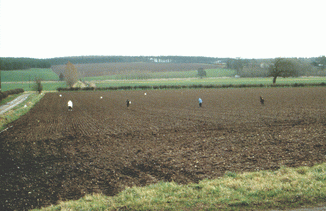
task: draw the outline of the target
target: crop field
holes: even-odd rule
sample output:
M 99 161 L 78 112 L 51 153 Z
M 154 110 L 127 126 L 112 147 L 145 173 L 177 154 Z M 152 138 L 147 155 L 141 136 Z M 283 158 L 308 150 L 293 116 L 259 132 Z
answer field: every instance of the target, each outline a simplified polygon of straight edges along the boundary
M 199 68 L 210 69 L 215 69 L 219 67 L 216 65 L 208 64 L 186 63 L 97 63 L 95 64 L 75 64 L 75 66 L 79 72 L 82 77 L 92 77 L 99 76 L 120 75 L 120 77 L 114 77 L 109 79 L 125 79 L 126 75 L 131 75 L 135 80 L 138 76 L 140 77 L 146 75 L 144 74 L 156 73 L 155 77 L 168 77 L 163 72 L 173 72 L 178 77 L 190 77 L 186 72 L 191 71 L 195 71 Z M 60 73 L 64 73 L 66 65 L 52 65 L 52 70 L 59 75 Z M 179 74 L 174 72 L 184 72 L 183 74 Z M 231 72 L 234 73 L 233 69 Z
M 60 200 L 78 199 L 88 193 L 102 193 L 108 195 L 114 195 L 128 187 L 143 186 L 161 181 L 172 181 L 183 184 L 199 181 L 206 178 L 219 178 L 227 172 L 247 172 L 263 170 L 275 170 L 283 166 L 293 167 L 306 166 L 326 162 L 326 89 L 322 87 L 304 88 L 206 89 L 182 90 L 166 90 L 87 92 L 78 92 L 48 93 L 26 114 L 9 125 L 7 130 L 0 133 L 1 166 L 0 171 L 0 207 L 4 209 L 13 209 L 22 210 L 55 204 Z M 71 99 L 74 104 L 73 111 L 68 111 L 67 102 Z M 260 94 L 265 98 L 265 104 L 261 105 L 259 101 Z M 203 107 L 198 106 L 198 97 L 203 98 Z M 130 106 L 126 106 L 126 99 L 132 100 Z

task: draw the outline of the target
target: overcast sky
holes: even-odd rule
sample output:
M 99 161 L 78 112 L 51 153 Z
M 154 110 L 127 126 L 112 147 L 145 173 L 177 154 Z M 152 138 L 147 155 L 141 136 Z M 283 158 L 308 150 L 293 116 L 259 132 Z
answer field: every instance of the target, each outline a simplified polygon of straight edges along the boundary
M 326 54 L 326 48 L 325 11 L 326 1 L 322 0 L 192 0 L 166 0 L 162 1 L 154 0 L 0 0 L 0 57 L 20 57 L 47 58 L 69 56 L 94 55 L 158 56 L 162 55 L 223 57 L 260 58 L 291 57 L 317 57 Z

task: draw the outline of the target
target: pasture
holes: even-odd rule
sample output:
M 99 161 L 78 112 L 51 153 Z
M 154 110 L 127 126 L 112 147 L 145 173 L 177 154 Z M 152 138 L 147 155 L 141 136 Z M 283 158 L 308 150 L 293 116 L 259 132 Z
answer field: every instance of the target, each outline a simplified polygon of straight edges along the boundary
M 36 78 L 40 78 L 45 81 L 57 81 L 59 80 L 59 76 L 49 68 L 30 68 L 32 69 L 24 70 L 17 70 L 5 71 L 1 71 L 1 81 L 4 82 L 34 82 Z
M 78 199 L 86 194 L 95 193 L 102 193 L 106 195 L 114 195 L 131 186 L 144 186 L 162 181 L 173 181 L 180 184 L 197 183 L 204 179 L 214 179 L 222 176 L 227 172 L 239 173 L 266 170 L 276 170 L 283 166 L 291 167 L 310 166 L 326 161 L 325 127 L 326 121 L 326 90 L 322 87 L 304 88 L 209 89 L 183 90 L 146 90 L 146 95 L 141 91 L 89 92 L 63 92 L 61 97 L 56 93 L 48 93 L 26 114 L 19 119 L 9 124 L 10 129 L 0 133 L 1 161 L 0 187 L 5 209 L 27 209 L 54 204 L 61 200 Z M 70 113 L 67 109 L 67 102 L 71 99 L 74 103 L 74 109 Z M 259 101 L 260 94 L 265 98 L 265 106 L 261 105 Z M 199 108 L 198 97 L 203 98 L 203 107 Z M 132 100 L 132 104 L 127 108 L 126 99 Z
M 1 90 L 4 91 L 20 88 L 24 89 L 26 91 L 30 91 L 34 90 L 35 82 L 35 78 L 41 78 L 42 80 L 43 90 L 46 91 L 53 91 L 57 89 L 59 87 L 66 87 L 66 86 L 65 82 L 59 81 L 59 76 L 50 69 L 34 68 L 30 68 L 32 69 L 23 70 L 1 71 Z
M 264 78 L 244 78 L 224 77 L 219 78 L 176 78 L 166 79 L 132 80 L 105 80 L 93 81 L 96 85 L 96 87 L 108 87 L 131 86 L 150 86 L 171 85 L 187 86 L 196 85 L 255 85 L 272 85 L 272 78 L 268 77 Z M 301 77 L 299 78 L 278 78 L 276 84 L 309 84 L 326 83 L 326 77 Z

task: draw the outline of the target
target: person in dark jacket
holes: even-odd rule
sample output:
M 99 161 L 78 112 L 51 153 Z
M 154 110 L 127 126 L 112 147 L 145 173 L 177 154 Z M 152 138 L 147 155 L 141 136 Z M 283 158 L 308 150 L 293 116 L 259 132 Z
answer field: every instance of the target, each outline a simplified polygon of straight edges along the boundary
M 132 102 L 127 99 L 126 104 L 127 102 L 127 107 L 129 107 L 129 106 L 131 103 Z
M 261 95 L 260 97 L 260 102 L 263 106 L 264 105 L 264 101 L 265 101 L 263 97 Z

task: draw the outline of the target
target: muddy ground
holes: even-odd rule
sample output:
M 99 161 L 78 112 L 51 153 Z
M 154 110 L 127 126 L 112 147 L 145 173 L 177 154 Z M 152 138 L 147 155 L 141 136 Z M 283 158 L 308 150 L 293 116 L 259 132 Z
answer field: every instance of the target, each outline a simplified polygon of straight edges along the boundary
M 22 210 L 55 204 L 60 200 L 78 199 L 86 194 L 97 192 L 112 196 L 123 190 L 128 186 L 142 186 L 162 181 L 173 181 L 184 184 L 201 180 L 205 178 L 216 178 L 224 175 L 226 171 L 239 172 L 265 170 L 275 170 L 283 165 L 292 167 L 309 166 L 326 161 L 326 88 L 272 88 L 242 89 L 153 90 L 141 91 L 73 92 L 55 93 L 48 93 L 30 112 L 11 124 L 12 128 L 0 133 L 1 166 L 0 175 L 0 209 L 5 210 Z M 73 111 L 68 111 L 67 102 L 71 99 L 74 104 Z M 198 97 L 203 98 L 203 108 L 198 106 Z M 261 105 L 259 99 L 260 94 L 265 98 L 265 104 Z M 126 99 L 131 100 L 131 106 L 127 108 Z

